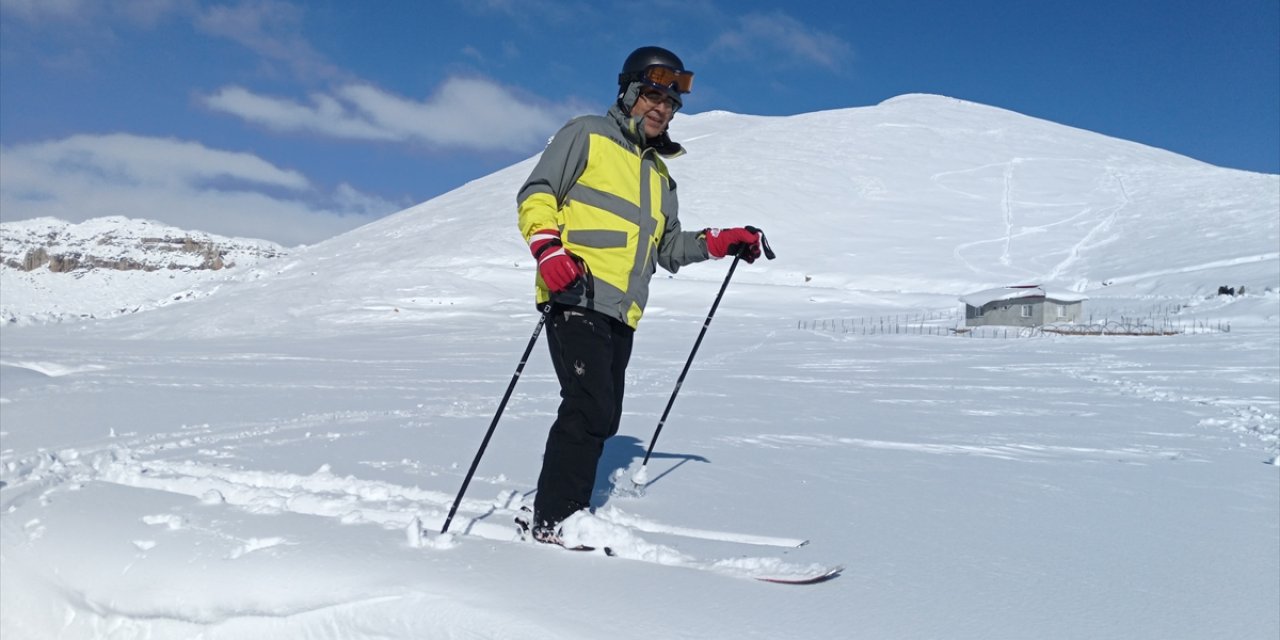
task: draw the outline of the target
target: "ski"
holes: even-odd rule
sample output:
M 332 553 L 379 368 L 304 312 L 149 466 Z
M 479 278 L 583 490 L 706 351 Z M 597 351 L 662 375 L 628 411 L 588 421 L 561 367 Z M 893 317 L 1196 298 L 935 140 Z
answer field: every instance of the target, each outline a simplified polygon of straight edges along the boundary
M 594 512 L 594 516 L 604 521 L 641 532 L 703 540 L 758 546 L 769 546 L 783 548 L 800 548 L 809 544 L 809 539 L 762 535 L 747 533 L 686 527 L 666 524 L 626 512 L 613 506 L 608 506 Z M 502 504 L 501 499 L 498 504 L 491 503 L 485 504 L 483 510 L 477 505 L 465 505 L 462 511 L 469 513 L 484 513 L 488 515 L 508 515 L 517 518 L 528 509 L 528 505 L 522 505 L 517 508 Z
M 567 551 L 582 552 L 593 552 L 597 551 L 597 548 L 593 546 L 583 545 L 568 545 L 560 541 L 549 541 L 545 542 L 533 541 L 527 541 L 537 544 L 541 544 L 551 546 L 558 547 Z M 606 547 L 603 552 L 607 555 L 611 555 L 610 550 Z
M 682 554 L 674 549 L 649 543 L 626 531 L 622 546 L 584 544 L 569 544 L 559 537 L 546 541 L 535 540 L 530 533 L 529 524 L 530 512 L 522 510 L 513 519 L 516 526 L 508 529 L 495 524 L 469 523 L 458 531 L 446 535 L 478 538 L 496 542 L 511 542 L 534 546 L 540 545 L 567 551 L 601 554 L 605 556 L 669 567 L 703 571 L 729 577 L 775 584 L 798 585 L 812 585 L 828 581 L 842 574 L 844 567 L 839 565 L 795 564 L 776 557 L 750 557 L 715 560 L 699 559 Z M 419 518 L 411 524 L 411 542 L 431 537 L 432 533 L 426 529 Z M 654 561 L 654 557 L 667 558 L 663 561 Z M 654 549 L 661 549 L 662 553 L 654 553 Z
M 610 507 L 596 512 L 596 516 L 608 522 L 643 532 L 705 540 L 759 546 L 771 546 L 785 548 L 800 548 L 809 544 L 809 539 L 768 536 L 744 533 L 693 528 L 664 524 L 633 516 L 613 507 Z
M 840 575 L 845 570 L 843 566 L 838 565 L 814 572 L 808 575 L 790 576 L 771 576 L 765 575 L 759 576 L 755 576 L 755 580 L 779 584 L 804 585 L 816 584 L 830 580 Z

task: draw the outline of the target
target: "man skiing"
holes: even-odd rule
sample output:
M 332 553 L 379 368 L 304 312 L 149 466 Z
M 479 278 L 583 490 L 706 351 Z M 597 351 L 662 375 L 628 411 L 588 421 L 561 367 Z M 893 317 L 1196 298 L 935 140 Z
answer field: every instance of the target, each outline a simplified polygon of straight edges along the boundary
M 539 542 L 560 543 L 559 524 L 578 510 L 588 508 L 604 441 L 618 432 L 625 376 L 635 331 L 648 299 L 649 282 L 658 264 L 674 274 L 682 265 L 738 254 L 749 263 L 761 255 L 761 235 L 741 227 L 683 232 L 678 218 L 677 191 L 664 160 L 683 155 L 684 149 L 670 138 L 667 128 L 692 86 L 693 74 L 672 51 L 648 45 L 632 52 L 622 65 L 616 101 L 604 116 L 583 116 L 570 121 L 552 139 L 517 196 L 519 228 L 537 262 L 536 297 L 540 309 L 549 303 L 547 332 L 550 355 L 561 389 L 561 403 L 547 440 L 534 505 L 532 536 Z

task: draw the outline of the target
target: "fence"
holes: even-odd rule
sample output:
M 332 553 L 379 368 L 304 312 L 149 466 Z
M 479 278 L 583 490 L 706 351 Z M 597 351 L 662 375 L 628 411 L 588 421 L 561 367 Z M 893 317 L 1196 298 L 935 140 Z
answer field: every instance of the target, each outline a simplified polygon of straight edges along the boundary
M 909 329 L 914 333 L 921 333 L 923 327 L 932 327 L 945 328 L 953 325 L 958 315 L 955 309 L 944 311 L 926 311 L 912 314 L 844 319 L 798 320 L 798 329 L 867 335 L 905 333 Z
M 1046 334 L 1085 336 L 1164 336 L 1188 334 L 1229 333 L 1231 329 L 1229 321 L 1176 318 L 1166 311 L 1163 315 L 1134 316 L 1120 315 L 1119 319 L 1103 318 L 1096 321 L 1092 315 L 1088 323 L 1076 324 L 1052 324 L 1034 327 L 988 325 L 969 327 L 958 321 L 956 310 L 887 316 L 841 319 L 797 320 L 797 329 L 865 336 L 886 335 L 922 335 L 1001 339 L 1038 337 Z
M 1117 335 L 1162 336 L 1188 334 L 1229 333 L 1231 329 L 1230 321 L 1163 318 L 1140 318 L 1122 317 L 1120 321 L 1108 320 L 1072 325 L 1046 325 L 1039 328 L 1045 333 L 1064 335 Z

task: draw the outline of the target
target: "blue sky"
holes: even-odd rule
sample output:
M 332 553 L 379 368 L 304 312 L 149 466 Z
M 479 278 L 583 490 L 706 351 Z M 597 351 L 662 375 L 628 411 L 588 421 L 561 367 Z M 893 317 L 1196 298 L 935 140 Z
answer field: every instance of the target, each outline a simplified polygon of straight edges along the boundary
M 577 1 L 459 0 L 405 1 L 0 0 L 0 220 L 50 215 L 74 221 L 101 215 L 130 215 L 228 235 L 262 237 L 289 245 L 319 241 L 527 158 L 570 116 L 607 109 L 622 59 L 636 46 L 658 44 L 676 51 L 697 77 L 685 110 L 780 115 L 871 105 L 902 93 L 929 92 L 970 100 L 1169 150 L 1221 166 L 1280 174 L 1280 4 L 1276 0 L 938 1 L 771 3 L 721 0 Z

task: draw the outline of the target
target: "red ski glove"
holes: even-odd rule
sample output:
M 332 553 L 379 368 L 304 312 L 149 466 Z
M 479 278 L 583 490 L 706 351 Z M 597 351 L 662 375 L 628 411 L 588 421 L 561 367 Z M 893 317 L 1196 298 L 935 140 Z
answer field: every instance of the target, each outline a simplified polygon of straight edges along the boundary
M 752 263 L 761 256 L 761 235 L 740 227 L 739 228 L 717 229 L 709 228 L 704 231 L 708 253 L 711 257 L 719 259 L 729 255 L 740 255 L 745 262 Z
M 533 257 L 538 260 L 538 271 L 548 289 L 553 292 L 560 292 L 567 289 L 582 276 L 582 272 L 573 258 L 564 250 L 559 232 L 554 230 L 542 230 L 534 233 L 530 238 L 529 245 Z

